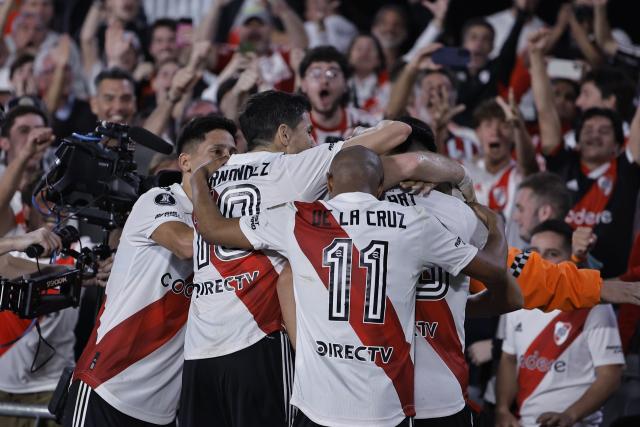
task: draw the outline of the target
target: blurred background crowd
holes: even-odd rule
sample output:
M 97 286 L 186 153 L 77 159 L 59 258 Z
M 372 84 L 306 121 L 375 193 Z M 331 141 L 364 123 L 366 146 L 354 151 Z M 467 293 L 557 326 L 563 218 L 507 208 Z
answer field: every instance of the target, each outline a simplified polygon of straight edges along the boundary
M 600 269 L 603 277 L 640 281 L 640 239 L 634 239 L 638 230 L 637 206 L 640 183 L 640 111 L 637 107 L 640 64 L 640 33 L 629 4 L 620 0 L 576 0 L 564 2 L 537 0 L 402 0 L 286 0 L 0 0 L 0 103 L 5 107 L 0 139 L 0 235 L 15 235 L 40 228 L 43 220 L 31 204 L 32 188 L 55 159 L 54 152 L 62 138 L 93 131 L 97 119 L 140 126 L 174 143 L 182 125 L 197 115 L 218 114 L 236 121 L 249 95 L 271 89 L 304 93 L 310 102 L 314 139 L 319 144 L 349 137 L 358 126 L 371 127 L 385 119 L 421 120 L 429 125 L 435 134 L 435 150 L 461 162 L 474 180 L 479 201 L 504 215 L 512 247 L 534 247 L 553 261 L 571 260 L 582 266 Z M 492 319 L 467 324 L 466 345 L 471 374 L 470 398 L 489 407 L 496 402 L 491 379 L 499 359 L 500 320 Z M 618 321 L 625 355 L 634 358 L 640 347 L 638 307 L 617 307 Z M 140 173 L 150 175 L 177 168 L 177 154 L 163 155 L 138 146 L 135 156 Z M 82 325 L 82 320 L 75 326 L 78 337 L 75 354 L 79 355 L 91 325 Z M 553 231 L 560 243 L 546 247 L 535 235 Z M 628 359 L 626 378 L 638 378 L 637 359 Z M 239 152 L 247 151 L 247 143 L 239 130 L 236 139 Z M 619 397 L 611 406 L 622 405 L 626 398 Z

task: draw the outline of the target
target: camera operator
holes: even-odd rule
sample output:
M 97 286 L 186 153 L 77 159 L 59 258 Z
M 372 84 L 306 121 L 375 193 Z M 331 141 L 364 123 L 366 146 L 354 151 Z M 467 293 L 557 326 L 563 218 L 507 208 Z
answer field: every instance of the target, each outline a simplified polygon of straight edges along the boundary
M 77 320 L 77 309 L 69 308 L 32 319 L 23 319 L 9 311 L 0 311 L 0 401 L 13 403 L 46 405 L 49 401 L 64 367 L 74 365 L 74 327 Z M 62 246 L 60 237 L 43 227 L 23 235 L 0 238 L 0 275 L 4 278 L 14 278 L 38 272 L 39 268 L 36 263 L 21 258 L 17 258 L 4 253 L 13 250 L 23 251 L 31 244 L 38 244 L 44 248 L 45 254 Z M 0 417 L 0 424 L 4 427 L 22 427 L 32 425 L 33 421 L 27 418 L 7 417 Z M 54 427 L 54 422 L 47 422 L 39 425 Z
M 63 422 L 65 426 L 77 425 L 77 420 L 82 419 L 84 426 L 116 426 L 175 425 L 175 417 L 180 394 L 183 359 L 184 332 L 193 286 L 191 282 L 192 273 L 193 233 L 190 176 L 197 167 L 213 159 L 229 155 L 235 152 L 235 124 L 224 118 L 209 117 L 203 122 L 194 119 L 178 139 L 179 165 L 182 172 L 182 184 L 175 183 L 169 187 L 156 187 L 143 194 L 136 202 L 125 224 L 106 289 L 106 299 L 88 345 L 78 361 L 67 400 Z M 193 137 L 202 133 L 205 126 L 206 138 Z
M 21 202 L 20 193 L 26 184 L 33 181 L 39 171 L 43 155 L 54 139 L 51 129 L 47 127 L 47 118 L 44 112 L 34 105 L 19 105 L 8 111 L 2 124 L 0 135 L 0 143 L 4 156 L 4 162 L 0 166 L 0 235 L 18 235 L 24 233 L 25 226 L 21 210 Z

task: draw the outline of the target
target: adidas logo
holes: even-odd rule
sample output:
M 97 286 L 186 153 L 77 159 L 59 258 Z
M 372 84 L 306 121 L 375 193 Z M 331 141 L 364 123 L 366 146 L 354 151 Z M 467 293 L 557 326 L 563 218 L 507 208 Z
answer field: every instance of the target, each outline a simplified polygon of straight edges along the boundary
M 516 325 L 515 332 L 522 332 L 522 324 L 521 322 Z

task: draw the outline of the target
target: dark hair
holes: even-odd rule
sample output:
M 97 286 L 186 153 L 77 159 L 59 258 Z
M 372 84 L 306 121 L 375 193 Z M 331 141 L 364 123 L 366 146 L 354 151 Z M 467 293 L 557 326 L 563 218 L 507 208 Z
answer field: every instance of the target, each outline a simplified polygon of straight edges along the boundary
M 99 73 L 95 78 L 94 83 L 96 88 L 99 87 L 100 83 L 105 80 L 125 80 L 129 81 L 134 89 L 135 91 L 135 81 L 130 73 L 120 68 L 113 67 L 104 70 Z
M 339 66 L 345 78 L 348 79 L 350 75 L 350 68 L 346 57 L 333 46 L 319 46 L 307 51 L 307 52 L 300 63 L 299 68 L 300 77 L 303 78 L 308 68 L 315 62 L 336 62 Z
M 503 110 L 500 106 L 495 99 L 491 98 L 480 103 L 476 108 L 473 113 L 473 125 L 476 129 L 484 121 L 494 119 L 502 120 L 506 120 L 505 114 Z
M 606 108 L 589 108 L 579 116 L 575 129 L 575 133 L 576 141 L 579 141 L 581 131 L 586 121 L 594 117 L 604 117 L 610 120 L 612 126 L 614 131 L 615 139 L 616 143 L 620 145 L 624 143 L 625 138 L 624 137 L 623 123 L 619 115 L 613 110 Z
M 536 234 L 549 231 L 561 235 L 564 239 L 564 246 L 570 250 L 571 250 L 573 230 L 565 221 L 557 219 L 551 219 L 543 222 L 534 227 L 531 232 L 531 236 L 534 236 Z
M 485 19 L 480 17 L 473 17 L 475 18 L 468 19 L 463 25 L 461 32 L 461 40 L 464 41 L 465 36 L 468 30 L 473 27 L 481 26 L 489 30 L 492 35 L 492 39 L 496 40 L 495 39 L 495 30 L 493 26 Z
M 258 140 L 272 141 L 280 125 L 285 124 L 291 128 L 295 128 L 300 122 L 304 113 L 310 111 L 311 108 L 308 99 L 302 95 L 283 92 L 279 91 L 270 90 L 252 95 L 248 100 L 244 110 L 239 117 L 239 121 L 240 127 L 247 141 L 249 151 L 259 145 Z
M 157 28 L 160 28 L 165 27 L 170 29 L 171 31 L 176 32 L 177 30 L 177 21 L 173 19 L 169 18 L 159 18 L 154 21 L 149 30 L 149 35 L 152 36 Z
M 379 59 L 380 65 L 375 69 L 376 73 L 380 73 L 386 69 L 386 65 L 384 53 L 382 46 L 376 37 L 371 34 L 365 33 L 360 33 L 352 39 L 347 50 L 346 57 L 348 63 L 350 60 L 351 52 L 356 42 L 360 38 L 367 38 L 373 41 L 375 49 Z M 354 69 L 350 64 L 349 66 L 350 72 Z
M 554 209 L 554 218 L 561 220 L 565 218 L 572 206 L 571 197 L 564 181 L 560 176 L 549 172 L 539 172 L 528 176 L 519 184 L 519 189 L 527 188 L 531 190 L 536 198 L 543 204 L 548 204 Z
M 45 113 L 40 109 L 34 106 L 30 105 L 18 105 L 7 112 L 2 123 L 1 130 L 1 135 L 4 137 L 8 137 L 10 131 L 14 124 L 16 119 L 22 116 L 29 114 L 35 114 L 41 117 L 46 127 L 48 124 L 48 119 Z
M 402 116 L 396 120 L 407 124 L 411 126 L 412 132 L 406 140 L 392 150 L 391 154 L 400 154 L 415 150 L 417 145 L 421 149 L 436 153 L 437 150 L 434 133 L 428 124 L 421 120 L 410 116 Z
M 207 133 L 218 129 L 227 131 L 235 138 L 237 128 L 234 122 L 222 116 L 210 114 L 208 115 L 195 117 L 185 124 L 180 133 L 177 139 L 177 153 L 180 154 L 203 141 Z
M 581 83 L 582 84 L 589 82 L 593 83 L 599 90 L 603 99 L 608 98 L 612 96 L 616 96 L 616 110 L 624 120 L 630 120 L 633 116 L 635 109 L 633 103 L 633 99 L 635 92 L 633 83 L 623 71 L 607 66 L 591 71 L 585 75 Z
M 12 79 L 14 74 L 17 69 L 28 63 L 33 62 L 35 61 L 35 57 L 33 55 L 29 54 L 23 54 L 19 56 L 13 61 L 13 62 L 10 67 L 9 78 Z

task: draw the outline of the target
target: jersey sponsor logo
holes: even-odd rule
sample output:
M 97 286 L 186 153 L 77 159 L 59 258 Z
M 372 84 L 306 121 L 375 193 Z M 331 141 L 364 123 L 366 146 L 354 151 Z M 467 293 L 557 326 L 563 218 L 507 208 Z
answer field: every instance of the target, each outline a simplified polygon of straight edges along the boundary
M 426 321 L 416 320 L 415 325 L 416 323 L 416 331 L 415 336 L 417 337 L 419 336 L 425 338 L 431 338 L 431 339 L 435 338 L 436 333 L 438 326 L 439 322 L 430 322 Z
M 260 224 L 259 219 L 259 215 L 255 215 L 251 217 L 250 218 L 250 227 L 252 230 L 256 230 L 256 229 Z
M 519 362 L 520 364 L 520 369 L 526 369 L 530 371 L 537 371 L 542 373 L 546 373 L 552 369 L 556 372 L 561 373 L 566 370 L 566 362 L 562 361 L 563 360 L 550 359 L 540 355 L 540 352 L 536 350 L 531 354 L 526 356 L 521 354 Z
M 576 211 L 572 209 L 568 214 L 565 221 L 573 225 L 578 226 L 582 225 L 589 226 L 594 226 L 601 223 L 604 224 L 609 224 L 612 222 L 613 218 L 611 211 L 605 210 L 598 212 L 587 211 L 585 207 L 580 210 Z
M 161 278 L 161 283 L 163 287 L 168 287 L 175 294 L 179 295 L 183 294 L 186 298 L 190 298 L 196 285 L 182 278 L 173 279 L 170 273 L 166 272 Z
M 367 346 L 346 344 L 330 343 L 316 340 L 316 351 L 318 355 L 325 357 L 347 360 L 357 360 L 363 362 L 368 362 L 388 364 L 393 353 L 393 347 L 375 346 Z
M 214 281 L 207 281 L 200 283 L 195 283 L 193 284 L 196 294 L 196 299 L 203 296 L 218 294 L 228 292 L 236 292 L 248 287 L 258 279 L 259 271 L 256 270 L 251 273 L 241 273 L 243 274 L 229 276 L 223 279 L 217 279 Z
M 180 216 L 178 212 L 174 211 L 169 211 L 171 212 L 166 212 L 157 214 L 154 219 L 158 219 L 162 217 L 166 217 L 164 218 L 171 217 L 180 218 Z
M 610 345 L 605 347 L 605 350 L 613 352 L 614 354 L 618 354 L 623 352 L 622 346 L 612 345 Z
M 156 196 L 154 200 L 155 204 L 163 206 L 171 206 L 176 204 L 176 200 L 175 199 L 171 194 L 167 193 L 163 193 L 156 195 Z
M 515 332 L 521 332 L 523 331 L 522 324 L 520 321 L 516 326 L 515 328 Z
M 403 206 L 416 206 L 416 201 L 414 195 L 409 193 L 399 193 L 395 194 L 385 194 L 385 198 L 390 202 L 399 204 Z
M 563 344 L 567 340 L 570 331 L 572 327 L 571 323 L 559 321 L 555 323 L 554 330 L 554 340 L 555 344 L 559 346 Z
M 210 178 L 210 187 L 214 187 L 228 181 L 233 181 L 248 180 L 254 177 L 263 176 L 267 176 L 269 172 L 268 169 L 270 162 L 265 162 L 260 165 L 255 165 L 245 164 L 232 169 L 230 168 L 216 171 Z

